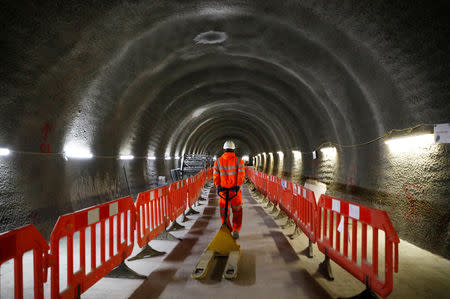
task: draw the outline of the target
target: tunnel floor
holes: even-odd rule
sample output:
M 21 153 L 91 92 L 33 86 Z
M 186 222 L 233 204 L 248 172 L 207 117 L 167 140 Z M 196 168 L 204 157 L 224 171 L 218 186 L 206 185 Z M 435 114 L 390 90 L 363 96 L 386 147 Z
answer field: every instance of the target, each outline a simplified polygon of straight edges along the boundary
M 354 296 L 364 290 L 364 285 L 332 261 L 332 268 L 335 280 L 327 281 L 318 271 L 318 265 L 325 257 L 314 244 L 314 257 L 309 259 L 306 255 L 308 240 L 305 234 L 292 240 L 285 237 L 293 232 L 293 227 L 285 229 L 280 228 L 286 219 L 274 220 L 274 214 L 270 214 L 270 209 L 265 209 L 249 192 L 248 188 L 245 184 L 242 189 L 244 208 L 243 225 L 239 241 L 242 251 L 238 279 L 231 281 L 221 278 L 226 261 L 218 258 L 205 279 L 199 281 L 191 278 L 191 273 L 202 253 L 219 228 L 220 224 L 218 201 L 215 189 L 205 190 L 203 196 L 208 197 L 208 201 L 202 201 L 200 206 L 194 208 L 201 213 L 189 217 L 189 221 L 182 223 L 186 229 L 171 232 L 182 241 L 151 240 L 150 244 L 154 249 L 167 252 L 161 256 L 126 263 L 138 273 L 149 276 L 146 280 L 132 279 L 103 278 L 80 297 L 85 298 L 267 298 L 294 298 L 333 298 Z M 387 298 L 447 298 L 450 291 L 450 261 L 431 253 L 401 239 L 399 247 L 399 272 L 394 277 L 394 290 Z M 13 266 L 10 262 L 6 267 L 2 267 L 0 276 L 12 278 L 0 284 L 0 297 L 8 298 L 13 296 Z M 24 272 L 24 293 L 26 298 L 32 297 L 32 271 Z M 26 268 L 32 268 L 32 257 L 29 251 L 24 257 L 23 261 Z M 45 298 L 50 298 L 50 270 L 44 288 Z M 136 245 L 133 252 L 133 257 L 141 249 Z
M 165 257 L 163 262 L 133 294 L 130 298 L 251 298 L 255 297 L 262 298 L 331 298 L 317 282 L 299 265 L 300 259 L 273 218 L 265 212 L 262 206 L 254 200 L 245 186 L 243 190 L 244 212 L 243 225 L 240 235 L 239 243 L 242 249 L 238 278 L 232 281 L 221 278 L 226 261 L 220 258 L 216 259 L 206 278 L 202 280 L 195 280 L 191 278 L 191 273 L 201 254 L 220 226 L 218 199 L 213 190 L 209 194 L 209 200 L 201 215 L 190 229 L 183 239 L 170 254 Z

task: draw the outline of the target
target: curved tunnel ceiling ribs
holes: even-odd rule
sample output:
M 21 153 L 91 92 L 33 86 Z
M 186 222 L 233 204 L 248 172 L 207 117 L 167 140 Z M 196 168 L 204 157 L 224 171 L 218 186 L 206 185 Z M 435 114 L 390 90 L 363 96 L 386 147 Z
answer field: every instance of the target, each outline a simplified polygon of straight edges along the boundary
M 305 123 L 321 124 L 330 121 L 328 128 L 322 128 L 313 136 L 308 136 L 307 140 L 313 140 L 317 134 L 320 140 L 310 141 L 314 146 L 328 140 L 351 142 L 356 139 L 354 129 L 362 118 L 365 123 L 376 114 L 373 110 L 373 104 L 361 104 L 367 101 L 359 84 L 353 80 L 348 66 L 343 67 L 341 59 L 327 50 L 325 45 L 315 37 L 314 41 L 309 38 L 308 34 L 285 24 L 281 24 L 276 20 L 250 16 L 231 15 L 226 17 L 237 22 L 241 21 L 268 22 L 266 32 L 262 39 L 278 36 L 283 36 L 286 40 L 296 40 L 297 42 L 286 47 L 271 47 L 272 43 L 267 43 L 268 47 L 259 47 L 261 43 L 266 44 L 261 38 L 252 37 L 252 43 L 246 44 L 245 57 L 239 47 L 243 46 L 237 38 L 235 42 L 228 41 L 220 49 L 198 45 L 189 41 L 168 43 L 164 48 L 172 47 L 168 52 L 154 46 L 161 44 L 154 42 L 168 31 L 166 27 L 175 26 L 185 28 L 182 36 L 193 36 L 196 30 L 205 27 L 196 15 L 163 22 L 135 40 L 128 42 L 109 68 L 102 73 L 103 78 L 94 81 L 97 88 L 91 86 L 90 99 L 108 96 L 111 106 L 101 115 L 96 115 L 92 118 L 100 125 L 94 125 L 97 130 L 95 138 L 100 153 L 112 148 L 123 148 L 130 134 L 140 138 L 133 128 L 143 127 L 143 116 L 149 109 L 162 112 L 167 104 L 159 100 L 158 94 L 173 86 L 172 81 L 180 82 L 177 78 L 188 78 L 186 84 L 192 88 L 197 72 L 202 71 L 209 77 L 226 80 L 226 75 L 220 74 L 231 66 L 237 68 L 232 77 L 240 72 L 247 72 L 249 76 L 241 76 L 243 81 L 254 82 L 255 86 L 262 83 L 253 77 L 260 74 L 266 77 L 263 85 L 273 89 L 274 98 L 281 101 L 281 93 L 275 89 L 279 84 L 274 76 L 280 77 L 283 82 L 290 86 L 291 95 L 285 99 L 286 106 L 295 103 L 303 110 L 301 121 L 310 117 L 320 118 L 320 121 L 314 120 Z M 117 140 L 122 140 L 120 145 L 113 146 L 107 139 L 111 132 L 119 133 Z M 241 33 L 236 28 L 221 24 L 227 28 L 229 37 L 239 37 Z M 343 115 L 352 116 L 357 114 L 347 110 L 359 108 L 358 114 L 364 113 L 367 117 L 348 119 Z M 143 148 L 133 148 L 132 151 L 142 152 Z M 348 105 L 341 102 L 343 98 L 347 99 Z M 317 82 L 328 82 L 326 87 Z M 101 129 L 101 123 L 109 124 Z M 179 26 L 189 22 L 189 26 Z M 113 82 L 121 82 L 121 84 L 110 84 Z M 351 102 L 360 103 L 352 106 Z M 171 54 L 164 56 L 162 52 Z M 203 82 L 201 78 L 196 83 Z

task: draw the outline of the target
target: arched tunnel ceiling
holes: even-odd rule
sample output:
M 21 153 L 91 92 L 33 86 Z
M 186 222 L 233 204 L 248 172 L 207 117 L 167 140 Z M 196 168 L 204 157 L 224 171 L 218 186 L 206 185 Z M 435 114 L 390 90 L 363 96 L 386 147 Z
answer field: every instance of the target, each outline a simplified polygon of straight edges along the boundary
M 436 211 L 442 210 L 448 194 L 447 148 L 441 148 L 432 163 L 404 167 L 389 155 L 381 142 L 362 148 L 341 148 L 337 165 L 321 165 L 312 160 L 312 152 L 327 141 L 352 146 L 376 138 L 395 128 L 407 128 L 421 123 L 432 124 L 449 122 L 450 49 L 447 0 L 418 3 L 399 1 L 335 1 L 331 0 L 243 1 L 113 1 L 7 1 L 0 12 L 2 24 L 0 126 L 0 146 L 14 150 L 16 159 L 0 160 L 0 171 L 8 177 L 0 182 L 0 205 L 18 201 L 17 215 L 4 212 L 0 225 L 20 225 L 29 220 L 25 214 L 31 209 L 53 210 L 56 215 L 131 192 L 123 183 L 124 171 L 135 190 L 144 190 L 154 185 L 160 175 L 168 176 L 170 170 L 179 166 L 176 161 L 163 158 L 192 154 L 219 155 L 225 138 L 236 140 L 239 154 L 253 155 L 264 152 L 300 150 L 309 156 L 296 165 L 288 154 L 284 164 L 272 165 L 271 171 L 292 175 L 298 181 L 311 177 L 322 180 L 340 191 L 349 189 L 348 181 L 356 181 L 357 187 L 388 200 L 406 182 L 417 182 L 421 172 L 437 170 L 440 174 L 430 173 L 429 189 L 438 190 Z M 77 146 L 93 153 L 96 158 L 89 161 L 64 160 L 61 154 L 70 146 Z M 409 237 L 426 244 L 427 231 L 414 232 L 406 225 Z M 140 158 L 129 163 L 116 160 L 118 154 L 131 154 Z M 439 244 L 440 252 L 450 256 L 447 245 Z M 51 129 L 44 139 L 41 129 L 48 124 Z M 39 155 L 43 145 L 54 155 Z M 147 155 L 157 157 L 156 161 L 146 160 Z
M 313 7 L 303 1 L 289 1 L 282 5 L 276 5 L 269 2 L 227 2 L 203 1 L 186 3 L 153 1 L 149 3 L 126 4 L 118 2 L 116 7 L 95 12 L 102 16 L 88 23 L 73 45 L 73 50 L 58 58 L 36 84 L 46 84 L 62 80 L 56 74 L 74 74 L 73 66 L 82 71 L 70 91 L 64 92 L 63 104 L 47 112 L 64 116 L 59 133 L 63 142 L 59 146 L 72 142 L 88 144 L 98 154 L 110 155 L 125 152 L 144 154 L 149 151 L 166 152 L 166 148 L 160 148 L 161 131 L 169 135 L 178 123 L 199 106 L 209 103 L 211 98 L 231 97 L 248 99 L 248 106 L 259 100 L 262 114 L 254 113 L 255 118 L 273 118 L 281 130 L 291 132 L 289 146 L 310 150 L 325 141 L 351 144 L 382 135 L 387 129 L 409 125 L 421 120 L 420 115 L 406 114 L 400 119 L 398 113 L 409 108 L 407 99 L 402 99 L 393 77 L 373 46 L 374 40 L 367 40 L 367 32 L 358 32 L 351 26 L 335 26 L 345 13 L 355 14 L 349 20 L 355 26 L 360 25 L 358 19 L 366 16 L 355 13 L 370 9 L 388 9 L 380 5 L 359 4 L 355 6 L 316 3 Z M 181 101 L 197 103 L 167 122 L 167 114 L 176 113 L 174 106 L 182 110 Z M 215 36 L 200 41 L 201 34 L 209 31 L 222 32 L 222 40 L 214 41 Z M 51 101 L 61 96 L 38 89 L 36 96 Z M 333 20 L 324 16 L 335 8 L 338 13 Z M 268 106 L 280 106 L 280 113 L 276 112 Z M 35 118 L 44 118 L 45 112 L 39 111 Z M 86 67 L 94 57 L 97 62 Z M 387 46 L 388 41 L 380 40 L 385 43 L 377 46 Z M 220 117 L 218 111 L 208 111 Z M 48 13 L 61 12 L 55 8 Z M 371 25 L 382 26 L 372 20 Z M 306 128 L 315 127 L 314 132 Z M 127 8 L 119 13 L 120 7 Z

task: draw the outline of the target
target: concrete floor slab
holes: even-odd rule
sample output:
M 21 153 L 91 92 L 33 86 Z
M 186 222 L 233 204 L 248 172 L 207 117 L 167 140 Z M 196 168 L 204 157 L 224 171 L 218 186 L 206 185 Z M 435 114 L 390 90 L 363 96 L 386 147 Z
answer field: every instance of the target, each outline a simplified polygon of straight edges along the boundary
M 244 216 L 239 242 L 242 252 L 237 279 L 230 281 L 222 278 L 222 273 L 226 262 L 225 258 L 216 258 L 212 267 L 206 278 L 202 280 L 191 279 L 191 273 L 203 251 L 220 227 L 218 200 L 217 196 L 211 196 L 202 216 L 198 218 L 196 222 L 185 237 L 164 260 L 164 261 L 133 294 L 130 298 L 250 298 L 254 297 L 263 298 L 331 298 L 309 273 L 300 266 L 300 258 L 276 223 L 251 196 L 247 188 L 243 188 Z M 195 228 L 201 226 L 201 231 Z

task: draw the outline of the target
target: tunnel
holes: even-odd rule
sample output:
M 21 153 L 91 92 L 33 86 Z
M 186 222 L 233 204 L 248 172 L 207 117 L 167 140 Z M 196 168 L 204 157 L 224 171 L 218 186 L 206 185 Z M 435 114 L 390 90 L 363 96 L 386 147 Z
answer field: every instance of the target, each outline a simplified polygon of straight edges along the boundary
M 447 265 L 450 258 L 450 133 L 438 138 L 437 129 L 450 125 L 450 45 L 449 6 L 446 1 L 312 1 L 294 0 L 278 1 L 238 0 L 216 1 L 114 1 L 17 1 L 4 1 L 0 12 L 2 25 L 1 41 L 0 160 L 0 232 L 4 233 L 32 223 L 47 242 L 59 216 L 131 195 L 134 201 L 139 193 L 174 182 L 173 170 L 183 170 L 189 157 L 203 159 L 210 168 L 222 154 L 224 141 L 235 141 L 237 157 L 246 157 L 246 165 L 259 172 L 301 185 L 308 183 L 326 188 L 326 195 L 387 212 L 401 241 Z M 430 283 L 441 291 L 448 289 L 449 282 L 433 276 Z M 396 289 L 407 283 L 400 279 L 394 287 L 394 299 Z M 407 138 L 413 143 L 394 143 Z

